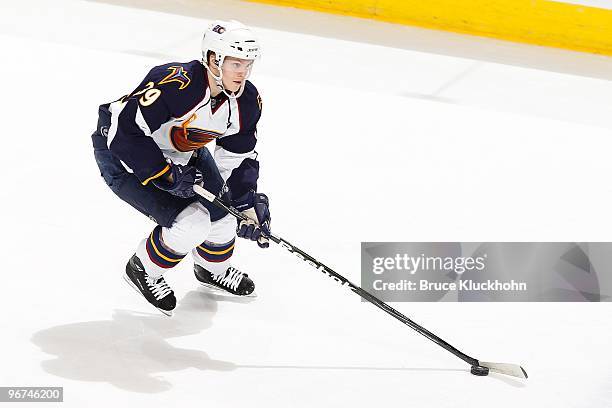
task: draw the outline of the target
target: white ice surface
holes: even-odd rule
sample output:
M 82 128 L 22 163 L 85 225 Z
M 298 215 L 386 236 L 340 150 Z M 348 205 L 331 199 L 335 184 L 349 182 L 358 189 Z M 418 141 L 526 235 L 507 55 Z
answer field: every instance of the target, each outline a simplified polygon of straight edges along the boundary
M 120 280 L 126 260 L 153 225 L 113 195 L 105 186 L 94 163 L 89 137 L 95 126 L 98 105 L 132 90 L 151 66 L 169 61 L 198 59 L 199 38 L 207 20 L 81 0 L 2 2 L 0 8 L 2 154 L 2 301 L 4 313 L 0 319 L 0 386 L 63 385 L 66 407 L 135 406 L 269 407 L 396 406 L 469 407 L 484 403 L 500 407 L 612 407 L 612 311 L 609 304 L 525 303 L 398 303 L 393 306 L 467 353 L 482 360 L 523 364 L 531 377 L 525 382 L 501 376 L 474 377 L 462 362 L 278 248 L 263 251 L 247 242 L 238 242 L 234 263 L 255 278 L 259 298 L 246 302 L 220 300 L 197 289 L 188 259 L 167 275 L 180 303 L 172 320 L 157 313 Z M 266 51 L 253 76 L 265 102 L 258 147 L 262 164 L 260 190 L 270 195 L 274 230 L 358 283 L 360 241 L 610 241 L 612 196 L 611 81 L 425 52 L 256 26 Z M 461 37 L 465 47 L 495 47 L 496 42 Z M 367 30 L 391 30 L 395 26 L 357 20 Z M 566 59 L 580 65 L 587 55 L 568 52 Z M 421 29 L 421 37 L 440 35 Z M 341 18 L 328 17 L 329 25 Z

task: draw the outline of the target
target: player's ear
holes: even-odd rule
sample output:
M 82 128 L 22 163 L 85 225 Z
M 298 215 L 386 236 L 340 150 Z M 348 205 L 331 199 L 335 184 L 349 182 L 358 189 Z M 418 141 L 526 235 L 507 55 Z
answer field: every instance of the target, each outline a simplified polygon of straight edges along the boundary
M 211 66 L 217 67 L 217 66 L 215 62 L 216 58 L 216 54 L 212 51 L 208 51 L 207 57 L 208 61 L 208 65 Z

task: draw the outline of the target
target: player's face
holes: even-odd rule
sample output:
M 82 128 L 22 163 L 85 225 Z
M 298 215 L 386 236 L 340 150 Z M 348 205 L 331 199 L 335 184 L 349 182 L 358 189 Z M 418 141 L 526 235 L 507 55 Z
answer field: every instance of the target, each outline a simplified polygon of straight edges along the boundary
M 252 68 L 254 60 L 241 59 L 232 57 L 226 57 L 223 62 L 222 69 L 223 76 L 222 77 L 223 85 L 228 91 L 237 92 L 248 77 Z

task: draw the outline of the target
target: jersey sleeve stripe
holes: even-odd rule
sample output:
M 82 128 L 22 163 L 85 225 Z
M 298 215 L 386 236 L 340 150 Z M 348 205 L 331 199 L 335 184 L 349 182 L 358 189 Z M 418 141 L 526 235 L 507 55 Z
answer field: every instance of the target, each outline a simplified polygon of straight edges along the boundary
M 150 181 L 155 179 L 161 176 L 170 170 L 170 165 L 166 165 L 166 166 L 163 170 L 148 178 L 142 182 L 142 185 L 147 185 L 149 182 Z

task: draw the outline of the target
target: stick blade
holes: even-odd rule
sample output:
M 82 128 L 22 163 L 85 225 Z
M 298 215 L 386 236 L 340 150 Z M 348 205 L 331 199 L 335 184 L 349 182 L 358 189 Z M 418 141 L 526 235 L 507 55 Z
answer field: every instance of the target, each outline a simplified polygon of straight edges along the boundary
M 490 371 L 515 377 L 527 379 L 528 377 L 526 372 L 520 365 L 504 363 L 483 362 L 479 362 L 479 365 L 489 368 Z

